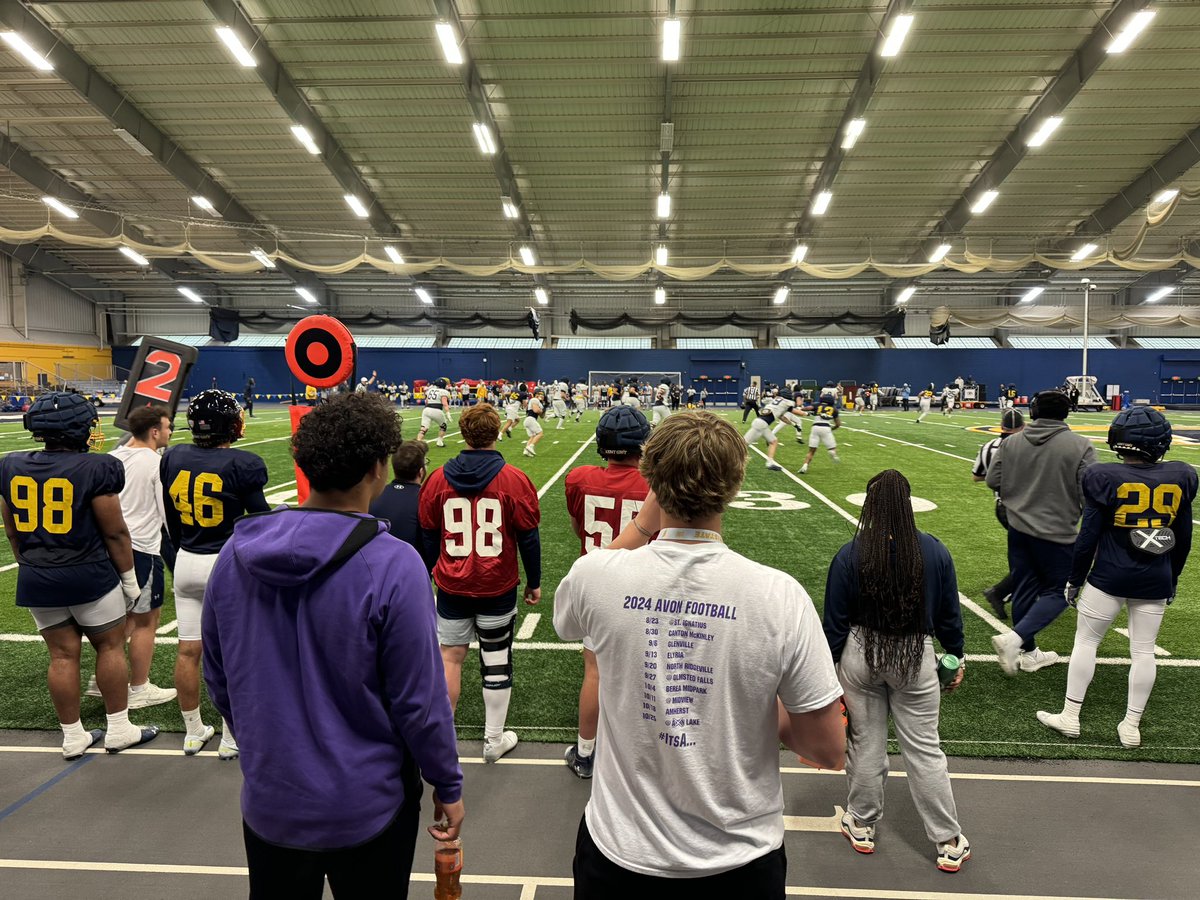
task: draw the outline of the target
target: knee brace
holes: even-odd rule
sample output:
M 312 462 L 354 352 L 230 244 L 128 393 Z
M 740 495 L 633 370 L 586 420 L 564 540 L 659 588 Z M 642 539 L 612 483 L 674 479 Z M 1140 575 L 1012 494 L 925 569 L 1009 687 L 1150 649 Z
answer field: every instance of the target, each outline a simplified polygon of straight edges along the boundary
M 511 688 L 513 681 L 513 661 L 512 650 L 516 615 L 506 625 L 490 628 L 478 628 L 478 635 L 480 650 L 480 668 L 482 685 L 485 690 L 497 690 Z

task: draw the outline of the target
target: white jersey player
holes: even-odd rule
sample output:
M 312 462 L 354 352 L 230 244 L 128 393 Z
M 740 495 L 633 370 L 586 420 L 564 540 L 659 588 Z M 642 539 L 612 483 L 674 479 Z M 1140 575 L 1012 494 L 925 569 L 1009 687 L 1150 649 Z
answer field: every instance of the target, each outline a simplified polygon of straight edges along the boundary
M 564 427 L 564 423 L 568 416 L 567 401 L 570 390 L 568 384 L 564 381 L 560 380 L 551 384 L 551 406 L 555 416 L 558 420 L 556 430 L 560 430 Z
M 776 422 L 791 414 L 795 405 L 793 400 L 785 397 L 772 396 L 764 399 L 757 412 L 757 417 L 752 421 L 749 429 L 744 436 L 746 443 L 752 446 L 758 439 L 768 444 L 766 468 L 776 471 L 783 469 L 774 459 L 778 448 L 778 439 L 771 429 Z
M 669 381 L 665 379 L 659 385 L 655 387 L 653 395 L 652 418 L 651 426 L 656 426 L 666 419 L 670 414 L 669 404 L 670 386 Z
M 808 415 L 801 408 L 804 397 L 798 390 L 793 395 L 793 405 L 792 409 L 781 415 L 772 430 L 773 434 L 778 435 L 785 426 L 790 425 L 794 428 L 797 442 L 803 443 L 803 430 L 801 417 Z
M 627 406 L 640 410 L 642 406 L 641 400 L 639 394 L 638 386 L 634 384 L 626 388 L 623 403 Z
M 506 436 L 510 436 L 517 422 L 521 421 L 523 413 L 523 407 L 520 395 L 517 391 L 510 391 L 504 398 L 505 421 L 500 432 L 499 440 L 503 440 Z
M 579 422 L 587 407 L 588 397 L 588 385 L 582 382 L 577 382 L 574 388 L 573 395 L 573 401 L 575 412 L 575 421 Z
M 920 392 L 918 399 L 918 416 L 915 422 L 921 423 L 929 413 L 931 409 L 933 395 L 932 386 Z
M 436 441 L 437 447 L 444 447 L 444 438 L 451 420 L 449 410 L 450 399 L 449 380 L 445 378 L 440 378 L 431 384 L 426 385 L 424 393 L 424 408 L 422 412 L 421 423 L 417 438 L 422 441 L 431 425 L 436 425 L 438 429 L 438 435 Z

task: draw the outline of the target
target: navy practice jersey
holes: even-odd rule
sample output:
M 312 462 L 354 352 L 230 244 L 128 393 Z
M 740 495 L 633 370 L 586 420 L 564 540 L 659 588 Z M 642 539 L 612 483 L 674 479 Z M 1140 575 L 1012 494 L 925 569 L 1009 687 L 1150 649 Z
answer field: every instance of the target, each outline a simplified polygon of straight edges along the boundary
M 823 396 L 808 406 L 809 414 L 814 417 L 813 425 L 831 426 L 838 421 L 839 413 L 835 400 Z
M 214 554 L 219 552 L 232 533 L 235 521 L 247 512 L 262 512 L 269 508 L 262 492 L 268 477 L 265 461 L 250 452 L 229 448 L 204 448 L 185 444 L 169 448 L 164 454 L 160 468 L 167 522 L 173 544 L 195 554 Z
M 17 606 L 55 607 L 92 602 L 112 590 L 119 581 L 90 505 L 95 497 L 119 493 L 125 485 L 124 465 L 114 456 L 66 451 L 38 451 L 30 453 L 12 453 L 0 461 L 0 494 L 12 515 L 16 534 L 18 570 Z
M 1117 597 L 1162 600 L 1174 595 L 1175 585 L 1191 547 L 1192 531 L 1192 504 L 1197 492 L 1197 474 L 1193 467 L 1179 460 L 1146 465 L 1119 463 L 1096 464 L 1086 469 L 1082 481 L 1086 504 L 1080 533 L 1075 546 L 1071 583 L 1080 585 L 1085 578 L 1098 589 Z M 1134 528 L 1158 528 L 1169 527 L 1175 534 L 1174 550 L 1161 555 L 1155 555 L 1136 549 L 1129 539 Z

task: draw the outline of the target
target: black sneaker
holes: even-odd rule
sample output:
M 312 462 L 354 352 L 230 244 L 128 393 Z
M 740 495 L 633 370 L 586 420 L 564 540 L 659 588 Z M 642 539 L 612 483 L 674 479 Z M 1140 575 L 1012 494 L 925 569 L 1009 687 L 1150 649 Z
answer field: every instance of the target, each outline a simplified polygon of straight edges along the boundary
M 573 745 L 567 749 L 564 759 L 567 765 L 580 779 L 591 779 L 593 771 L 594 754 L 587 756 L 579 756 L 577 746 Z
M 993 611 L 997 618 L 1003 621 L 1008 621 L 1008 616 L 1003 597 L 998 596 L 994 588 L 986 588 L 983 592 L 983 596 Z

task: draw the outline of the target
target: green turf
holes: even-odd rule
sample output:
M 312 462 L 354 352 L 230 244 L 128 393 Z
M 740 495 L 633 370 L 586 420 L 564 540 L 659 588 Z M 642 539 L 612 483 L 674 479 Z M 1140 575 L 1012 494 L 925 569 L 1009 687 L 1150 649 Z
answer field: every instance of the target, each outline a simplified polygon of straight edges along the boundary
M 1131 759 L 1200 762 L 1200 714 L 1191 699 L 1197 673 L 1191 668 L 1160 666 L 1156 688 L 1142 726 L 1144 748 L 1132 752 L 1119 749 L 1114 727 L 1123 715 L 1128 666 L 1099 666 L 1084 710 L 1081 739 L 1071 743 L 1036 723 L 1035 710 L 1060 708 L 1067 668 L 1064 664 L 1013 679 L 1004 678 L 994 662 L 969 662 L 964 688 L 944 701 L 941 733 L 949 753 L 961 755 Z M 838 435 L 843 463 L 834 467 L 822 449 L 803 480 L 840 510 L 857 514 L 847 495 L 864 491 L 867 480 L 883 468 L 897 467 L 911 479 L 914 495 L 936 503 L 936 510 L 918 513 L 918 526 L 940 538 L 953 553 L 962 593 L 980 601 L 982 589 L 1000 578 L 1006 569 L 1004 534 L 994 520 L 989 490 L 970 480 L 970 460 L 989 435 L 968 430 L 970 426 L 994 424 L 997 413 L 962 411 L 947 419 L 935 411 L 923 425 L 914 424 L 915 415 L 889 410 L 864 416 L 848 415 Z M 752 452 L 745 486 L 752 509 L 732 508 L 726 516 L 726 539 L 734 550 L 793 574 L 805 585 L 820 609 L 828 560 L 852 534 L 852 524 L 784 472 L 769 472 L 761 456 Z M 582 665 L 578 651 L 519 648 L 516 652 L 516 684 L 508 723 L 526 740 L 566 741 L 574 738 L 577 694 Z M 0 634 L 30 636 L 30 642 L 0 640 L 0 727 L 50 729 L 56 725 L 44 684 L 46 654 L 27 613 L 9 602 L 0 605 Z M 558 643 L 550 620 L 554 588 L 578 554 L 578 541 L 570 530 L 560 474 L 542 499 L 543 599 L 540 608 L 521 607 L 521 614 L 542 614 L 530 642 Z M 521 442 L 502 443 L 501 450 L 540 487 L 550 481 L 591 435 L 598 415 L 591 411 L 581 424 L 555 431 L 552 420 L 533 460 L 520 455 Z M 1192 565 L 1182 579 L 1177 602 L 1169 610 L 1157 643 L 1177 659 L 1200 661 L 1200 583 Z M 287 452 L 287 411 L 262 406 L 240 446 L 264 456 L 271 474 L 268 491 L 288 492 L 295 476 Z M 466 665 L 458 718 L 461 737 L 481 737 L 483 715 L 474 653 Z M 964 608 L 968 654 L 992 655 L 990 624 Z M 1074 614 L 1069 611 L 1041 635 L 1040 646 L 1068 654 L 1073 640 Z M 140 711 L 138 719 L 177 731 L 182 726 L 174 704 Z M 806 452 L 785 428 L 777 460 L 794 474 Z M 152 678 L 159 685 L 171 685 L 174 647 L 167 643 L 157 653 Z M 15 424 L 0 425 L 0 454 L 30 446 Z M 1127 656 L 1127 639 L 1113 632 L 1101 644 L 1101 657 Z M 101 724 L 103 711 L 98 699 L 84 698 L 84 723 Z M 432 448 L 432 462 L 438 464 L 463 448 L 454 434 L 444 449 Z M 0 596 L 13 597 L 16 572 L 0 572 Z M 1107 425 L 1109 415 L 1073 415 L 1074 425 Z M 1171 456 L 1200 464 L 1200 450 L 1182 445 Z M 1200 416 L 1176 414 L 1175 423 L 1200 427 Z M 593 447 L 587 446 L 574 465 L 595 462 Z M 406 434 L 415 435 L 415 412 L 405 411 Z M 6 545 L 0 549 L 0 568 L 13 561 Z M 722 413 L 740 426 L 740 410 Z M 162 621 L 175 618 L 169 598 Z

